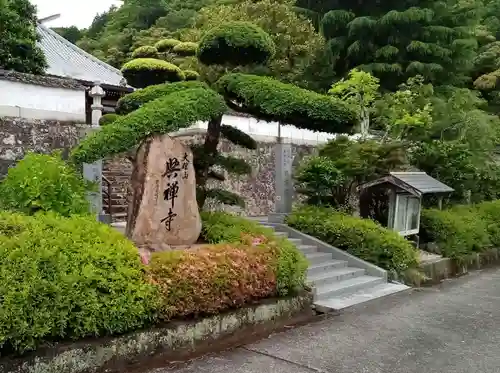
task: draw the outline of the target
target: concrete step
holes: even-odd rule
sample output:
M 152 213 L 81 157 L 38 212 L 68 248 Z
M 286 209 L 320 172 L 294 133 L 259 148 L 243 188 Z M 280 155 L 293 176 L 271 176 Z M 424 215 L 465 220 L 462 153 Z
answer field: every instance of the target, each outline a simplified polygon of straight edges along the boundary
M 379 284 L 384 283 L 384 279 L 382 278 L 364 275 L 362 276 L 356 277 L 345 280 L 327 284 L 320 286 L 316 286 L 315 291 L 317 301 L 353 293 L 361 290 L 367 288 L 372 287 Z
M 330 260 L 317 264 L 311 264 L 308 269 L 308 276 L 313 276 L 318 275 L 336 268 L 342 268 L 347 267 L 348 263 L 346 261 L 336 260 Z
M 301 239 L 289 238 L 288 239 L 289 241 L 293 243 L 293 244 L 297 246 L 301 246 L 302 245 L 302 241 Z
M 317 287 L 335 283 L 364 275 L 366 271 L 362 269 L 350 267 L 346 267 L 342 268 L 337 268 L 314 275 L 307 277 L 307 281 L 312 285 Z
M 332 256 L 333 255 L 325 253 L 317 252 L 316 253 L 312 253 L 308 254 L 305 255 L 310 264 L 310 265 L 319 264 L 332 260 Z
M 317 252 L 317 247 L 312 245 L 304 245 L 300 244 L 296 247 L 304 254 L 308 254 Z
M 320 312 L 325 312 L 342 310 L 356 305 L 378 300 L 383 300 L 384 297 L 406 292 L 411 290 L 411 288 L 403 284 L 387 283 L 383 283 L 364 288 L 355 292 L 341 296 L 315 301 L 315 309 Z
M 275 232 L 275 235 L 281 237 L 288 237 L 288 233 L 286 232 Z

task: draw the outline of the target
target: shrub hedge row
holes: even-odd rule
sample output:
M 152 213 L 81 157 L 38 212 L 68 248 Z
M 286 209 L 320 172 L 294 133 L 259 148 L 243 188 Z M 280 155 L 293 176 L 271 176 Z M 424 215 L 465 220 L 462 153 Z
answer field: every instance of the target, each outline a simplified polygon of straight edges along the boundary
M 43 341 L 80 338 L 126 332 L 144 326 L 153 319 L 156 308 L 156 288 L 145 280 L 135 246 L 113 228 L 95 221 L 94 217 L 76 216 L 66 218 L 54 214 L 30 216 L 2 212 L 0 216 L 0 322 L 0 350 L 3 354 L 10 351 L 21 352 L 37 347 Z
M 221 96 L 210 89 L 198 88 L 178 91 L 144 104 L 141 108 L 125 116 L 119 118 L 115 122 L 104 127 L 99 131 L 85 138 L 72 152 L 72 160 L 78 164 L 85 162 L 90 163 L 103 158 L 131 150 L 144 139 L 154 134 L 164 134 L 175 131 L 181 128 L 185 128 L 198 121 L 207 121 L 224 113 L 227 109 Z
M 132 58 L 136 59 L 139 58 L 158 58 L 158 52 L 159 52 L 157 48 L 153 46 L 143 46 L 135 49 L 132 53 Z
M 171 51 L 174 47 L 180 43 L 181 43 L 179 40 L 175 39 L 161 39 L 163 40 L 158 41 L 154 46 L 158 51 L 162 53 Z
M 233 73 L 222 76 L 216 84 L 216 88 L 227 100 L 234 101 L 242 105 L 241 110 L 263 120 L 281 122 L 293 125 L 299 128 L 315 131 L 322 131 L 332 133 L 347 133 L 351 131 L 355 121 L 354 111 L 343 101 L 289 84 L 281 82 L 273 78 L 239 73 Z M 238 109 L 234 104 L 233 108 Z
M 172 49 L 172 51 L 176 54 L 180 56 L 192 56 L 196 55 L 198 47 L 198 44 L 193 42 L 183 42 L 176 44 Z
M 444 256 L 458 259 L 463 258 L 473 253 L 480 252 L 492 246 L 500 247 L 500 200 L 484 202 L 476 205 L 466 206 L 455 206 L 447 210 L 427 209 L 422 211 L 421 224 L 421 239 L 425 242 L 433 242 L 437 244 Z
M 203 213 L 203 238 L 211 243 L 195 249 L 154 253 L 147 267 L 140 263 L 137 248 L 115 229 L 95 221 L 93 216 L 73 216 L 69 218 L 51 213 L 29 216 L 4 211 L 0 216 L 0 288 L 0 353 L 4 355 L 13 352 L 19 353 L 36 348 L 44 342 L 102 336 L 132 331 L 160 320 L 215 313 L 234 308 L 268 297 L 293 294 L 303 289 L 307 262 L 301 253 L 288 241 L 275 237 L 271 231 L 241 218 L 221 213 Z
M 386 229 L 372 220 L 362 219 L 338 212 L 332 209 L 315 207 L 303 207 L 295 211 L 287 217 L 287 223 L 294 228 L 328 243 L 351 254 L 399 275 L 403 275 L 408 269 L 412 269 L 418 267 L 418 254 L 413 245 L 396 232 Z

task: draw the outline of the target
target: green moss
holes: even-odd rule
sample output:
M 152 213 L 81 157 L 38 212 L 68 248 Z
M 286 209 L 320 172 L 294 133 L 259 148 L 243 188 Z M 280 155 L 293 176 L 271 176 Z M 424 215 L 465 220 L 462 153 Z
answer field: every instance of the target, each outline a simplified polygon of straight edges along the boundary
M 141 46 L 143 47 L 136 48 L 132 53 L 132 58 L 136 59 L 139 58 L 158 58 L 158 51 L 156 47 L 150 46 Z
M 135 110 L 136 110 L 146 103 L 170 94 L 176 92 L 188 89 L 199 88 L 210 88 L 204 83 L 193 81 L 187 82 L 167 83 L 150 86 L 146 88 L 140 89 L 121 98 L 117 103 L 116 112 L 121 115 L 128 114 Z
M 122 72 L 128 83 L 134 87 L 139 88 L 143 88 L 152 85 L 168 82 L 175 82 L 184 80 L 184 75 L 181 69 L 175 65 L 162 60 L 151 58 L 137 58 L 126 63 L 122 68 Z
M 188 81 L 198 80 L 200 76 L 199 73 L 193 70 L 184 70 L 185 80 Z
M 203 64 L 210 65 L 216 64 L 221 65 L 241 65 L 264 64 L 274 56 L 276 48 L 272 38 L 264 31 L 259 27 L 254 24 L 247 22 L 235 21 L 225 23 L 207 32 L 202 38 L 199 45 L 198 54 L 198 58 Z
M 181 43 L 179 40 L 175 39 L 164 39 L 159 41 L 155 44 L 155 46 L 158 51 L 162 53 L 171 51 L 174 47 L 180 43 Z
M 176 54 L 180 56 L 195 56 L 198 48 L 198 44 L 193 42 L 182 42 L 173 47 L 172 51 Z
M 283 83 L 273 78 L 237 73 L 224 75 L 216 84 L 216 89 L 228 100 L 235 101 L 243 106 L 239 108 L 234 108 L 243 111 L 263 120 L 274 121 L 289 124 L 300 128 L 331 133 L 343 133 L 350 132 L 355 122 L 355 113 L 349 105 L 339 100 L 289 84 Z
M 111 125 L 103 127 L 101 131 L 92 134 L 83 140 L 72 152 L 72 158 L 74 162 L 79 163 L 85 162 L 90 163 L 100 159 L 127 151 L 135 147 L 153 134 L 166 134 L 191 125 L 198 121 L 207 121 L 224 113 L 227 109 L 221 96 L 214 91 L 202 88 L 196 88 L 175 92 L 145 104 L 139 109 L 119 119 Z

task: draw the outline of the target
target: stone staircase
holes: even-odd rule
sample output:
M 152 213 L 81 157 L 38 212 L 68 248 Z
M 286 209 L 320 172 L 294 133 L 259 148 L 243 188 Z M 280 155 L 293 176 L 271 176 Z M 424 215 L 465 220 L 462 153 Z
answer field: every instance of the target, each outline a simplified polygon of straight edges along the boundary
M 314 304 L 317 311 L 322 312 L 336 311 L 391 295 L 411 290 L 407 285 L 387 282 L 387 273 L 383 270 L 350 255 L 338 249 L 326 250 L 326 244 L 318 245 L 318 240 L 294 230 L 282 224 L 273 224 L 265 222 L 260 222 L 265 226 L 275 230 L 277 235 L 286 237 L 297 246 L 310 262 L 307 275 L 307 282 L 312 287 L 314 295 Z

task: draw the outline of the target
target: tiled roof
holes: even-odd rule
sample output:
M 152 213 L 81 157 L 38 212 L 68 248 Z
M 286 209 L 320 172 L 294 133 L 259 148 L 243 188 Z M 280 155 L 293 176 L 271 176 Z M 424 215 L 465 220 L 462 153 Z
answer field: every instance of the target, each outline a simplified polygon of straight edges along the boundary
M 36 75 L 16 72 L 14 71 L 0 70 L 0 80 L 5 80 L 23 83 L 28 84 L 40 85 L 46 87 L 62 88 L 78 90 L 85 90 L 85 86 L 73 79 L 56 77 L 48 75 Z
M 424 172 L 391 172 L 390 174 L 404 183 L 418 190 L 421 194 L 436 193 L 446 193 L 453 192 L 454 189 L 435 179 L 430 176 Z
M 37 31 L 41 38 L 38 43 L 45 55 L 48 65 L 46 74 L 73 79 L 92 83 L 98 81 L 103 84 L 115 86 L 124 86 L 123 76 L 119 70 L 103 62 L 79 48 L 59 35 L 54 31 L 41 24 L 37 24 Z

